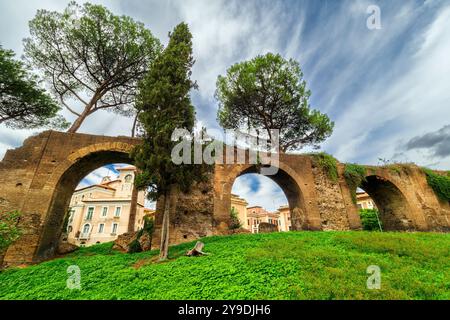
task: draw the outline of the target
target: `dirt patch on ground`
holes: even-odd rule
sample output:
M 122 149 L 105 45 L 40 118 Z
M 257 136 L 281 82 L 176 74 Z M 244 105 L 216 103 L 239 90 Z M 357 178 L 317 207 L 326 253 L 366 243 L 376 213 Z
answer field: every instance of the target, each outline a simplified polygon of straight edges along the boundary
M 163 261 L 159 261 L 159 257 L 160 256 L 156 255 L 151 257 L 141 259 L 135 262 L 132 266 L 135 269 L 139 269 L 144 266 L 151 264 L 160 263 L 164 263 L 170 261 L 170 260 Z

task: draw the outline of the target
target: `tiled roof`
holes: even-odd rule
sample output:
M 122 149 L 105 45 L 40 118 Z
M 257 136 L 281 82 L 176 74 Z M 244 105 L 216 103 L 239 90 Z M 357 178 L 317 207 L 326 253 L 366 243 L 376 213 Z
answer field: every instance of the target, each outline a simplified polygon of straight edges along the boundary
M 96 185 L 91 185 L 86 187 L 75 190 L 75 192 L 81 191 L 84 190 L 95 187 L 99 187 L 105 189 L 113 191 L 115 191 L 117 190 L 113 188 L 108 186 L 105 184 L 94 184 Z

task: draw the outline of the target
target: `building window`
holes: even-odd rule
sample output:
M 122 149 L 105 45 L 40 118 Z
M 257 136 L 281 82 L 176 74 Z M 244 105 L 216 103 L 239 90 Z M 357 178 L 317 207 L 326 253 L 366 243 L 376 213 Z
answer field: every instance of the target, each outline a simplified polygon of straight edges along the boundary
M 132 181 L 132 176 L 133 175 L 130 174 L 126 175 L 124 179 L 126 183 L 131 183 Z
M 115 217 L 120 217 L 121 211 L 121 207 L 116 207 L 115 213 Z
M 93 215 L 94 211 L 94 207 L 90 207 L 89 206 L 88 211 L 86 215 L 86 220 L 92 220 Z
M 90 227 L 90 225 L 89 224 L 85 224 L 83 228 L 83 233 L 85 234 L 89 233 Z
M 250 220 L 248 218 L 247 224 L 250 225 Z
M 99 233 L 103 233 L 104 229 L 104 224 L 102 223 L 103 224 L 99 224 L 98 234 Z
M 108 207 L 103 207 L 102 210 L 102 217 L 107 217 L 108 209 Z
M 118 225 L 117 223 L 113 223 L 112 228 L 112 229 L 111 233 L 115 235 L 117 232 Z
M 72 230 L 72 226 L 69 226 L 68 229 L 68 233 L 71 233 L 73 229 Z
M 68 222 L 69 224 L 73 222 L 75 211 L 76 210 L 70 210 L 69 213 L 69 218 Z

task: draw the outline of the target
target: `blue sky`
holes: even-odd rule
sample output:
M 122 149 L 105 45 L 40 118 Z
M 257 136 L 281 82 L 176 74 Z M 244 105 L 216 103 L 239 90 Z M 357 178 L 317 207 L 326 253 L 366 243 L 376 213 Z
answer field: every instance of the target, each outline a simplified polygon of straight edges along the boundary
M 146 24 L 163 43 L 167 43 L 167 32 L 181 21 L 186 21 L 192 30 L 196 63 L 193 76 L 198 82 L 200 89 L 192 94 L 199 122 L 209 128 L 219 128 L 216 119 L 217 103 L 214 99 L 215 81 L 231 64 L 271 51 L 299 61 L 309 88 L 312 92 L 311 106 L 329 114 L 336 124 L 333 136 L 322 144 L 322 149 L 336 156 L 339 160 L 378 165 L 379 158 L 395 161 L 406 161 L 441 169 L 450 169 L 450 1 L 441 0 L 336 1 L 332 0 L 288 1 L 267 1 L 259 0 L 237 1 L 202 0 L 189 1 L 183 0 L 175 1 L 113 0 L 92 2 L 104 4 L 115 13 L 128 15 Z M 12 1 L 0 0 L 0 44 L 22 54 L 22 39 L 28 35 L 27 23 L 39 8 L 62 10 L 68 1 L 52 0 L 34 1 L 18 0 Z M 94 115 L 82 127 L 80 132 L 114 135 L 130 134 L 131 121 L 106 112 Z M 8 148 L 17 147 L 34 131 L 22 130 L 9 130 L 0 126 L 0 159 Z M 249 194 L 265 194 L 273 187 L 256 177 L 244 178 L 239 187 L 252 205 L 258 198 Z M 378 5 L 381 11 L 381 30 L 369 30 L 366 25 L 368 5 Z M 280 190 L 262 204 L 267 206 L 280 196 Z M 251 191 L 256 185 L 260 186 L 256 193 Z M 71 115 L 64 113 L 71 121 Z

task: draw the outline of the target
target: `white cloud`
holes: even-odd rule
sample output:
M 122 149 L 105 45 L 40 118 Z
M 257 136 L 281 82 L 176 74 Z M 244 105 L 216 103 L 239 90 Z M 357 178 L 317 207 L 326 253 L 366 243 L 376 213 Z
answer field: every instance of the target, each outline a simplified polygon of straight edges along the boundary
M 237 178 L 233 184 L 232 193 L 236 194 L 245 199 L 249 204 L 249 206 L 254 206 L 258 205 L 269 211 L 276 211 L 280 206 L 287 205 L 288 203 L 287 199 L 281 188 L 273 181 L 269 178 L 259 174 L 247 174 Z M 251 187 L 256 185 L 258 186 L 254 192 Z
M 316 1 L 293 2 L 287 7 L 285 2 L 259 1 L 141 1 L 93 1 L 104 4 L 115 13 L 129 15 L 146 24 L 163 43 L 167 43 L 167 33 L 179 22 L 186 21 L 191 28 L 196 62 L 193 77 L 199 82 L 200 91 L 193 94 L 200 125 L 216 127 L 216 103 L 213 97 L 217 76 L 224 73 L 231 64 L 271 50 L 299 60 L 305 71 L 305 77 L 312 92 L 313 107 L 332 114 L 336 124 L 334 135 L 323 145 L 325 150 L 329 150 L 340 160 L 376 163 L 378 158 L 391 158 L 400 152 L 399 148 L 413 137 L 438 130 L 449 123 L 450 43 L 450 7 L 442 1 L 426 1 L 422 6 L 412 2 L 380 2 L 383 30 L 369 31 L 366 27 L 366 8 L 372 1 L 345 2 L 341 5 L 332 4 L 327 11 L 318 9 Z M 68 2 L 56 0 L 34 1 L 17 0 L 0 2 L 0 32 L 2 45 L 22 54 L 21 40 L 28 35 L 27 23 L 39 8 L 62 10 Z M 252 204 L 260 204 L 272 210 L 287 202 L 275 183 L 260 181 L 261 188 L 255 193 L 251 192 L 249 176 L 243 176 L 236 181 L 233 191 L 244 197 Z M 82 126 L 80 132 L 113 136 L 130 134 L 132 120 L 104 112 L 98 112 L 88 118 Z M 0 160 L 7 148 L 20 146 L 25 138 L 36 130 L 11 130 L 0 126 Z M 441 168 L 450 168 L 450 159 L 434 159 L 421 149 L 403 153 L 402 159 Z M 99 182 L 99 176 L 93 175 L 89 178 Z M 317 21 L 310 23 L 317 12 Z M 431 23 L 423 21 L 431 16 Z M 73 120 L 68 112 L 62 113 Z M 392 62 L 390 53 L 396 58 Z
M 377 157 L 391 158 L 406 141 L 415 136 L 436 130 L 450 123 L 450 109 L 448 105 L 450 99 L 450 62 L 448 58 L 450 51 L 450 38 L 447 33 L 450 28 L 450 6 L 445 9 L 441 10 L 433 23 L 421 34 L 417 35 L 414 50 L 412 56 L 404 56 L 406 66 L 397 70 L 386 70 L 386 75 L 365 86 L 361 92 L 337 121 L 335 132 L 325 145 L 336 147 L 334 154 L 339 160 L 354 160 L 360 154 L 369 151 L 366 157 L 368 161 L 373 163 Z M 431 162 L 425 158 L 416 152 L 408 152 L 407 159 L 423 165 Z M 450 166 L 450 159 L 444 159 L 437 165 L 443 168 Z

